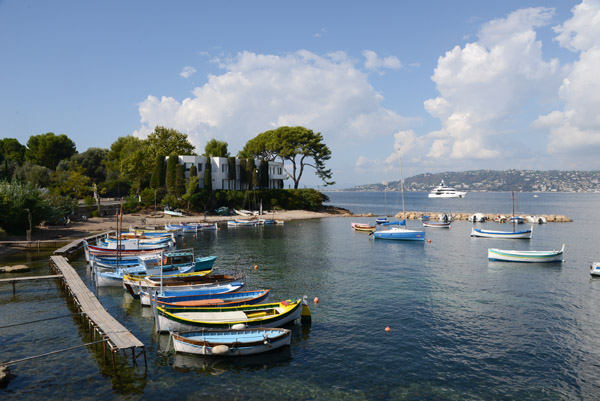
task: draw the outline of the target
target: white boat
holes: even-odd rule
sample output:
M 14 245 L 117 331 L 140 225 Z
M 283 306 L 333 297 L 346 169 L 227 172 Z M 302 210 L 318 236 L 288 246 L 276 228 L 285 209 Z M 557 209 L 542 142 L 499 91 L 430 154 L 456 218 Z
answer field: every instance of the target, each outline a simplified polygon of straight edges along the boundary
M 547 222 L 547 219 L 545 218 L 547 217 L 534 215 L 535 216 L 525 216 L 525 220 L 530 223 L 532 223 L 543 224 Z
M 164 208 L 163 213 L 167 215 L 179 217 L 183 216 L 183 212 L 182 212 L 178 210 L 171 210 L 167 208 Z
M 560 250 L 544 251 L 529 251 L 509 250 L 505 250 L 492 248 L 488 249 L 488 259 L 494 261 L 521 262 L 533 263 L 550 262 L 561 262 L 565 246 L 564 243 Z
M 473 222 L 484 222 L 487 220 L 487 216 L 485 214 L 481 213 L 476 213 L 468 217 L 468 221 Z
M 401 181 L 402 206 L 403 220 L 398 222 L 392 222 L 382 223 L 382 226 L 393 226 L 382 230 L 373 231 L 369 235 L 376 239 L 410 241 L 424 241 L 425 237 L 425 231 L 419 230 L 413 230 L 405 228 L 406 224 L 404 194 L 404 183 L 402 171 L 402 165 L 400 161 Z
M 594 262 L 590 267 L 590 274 L 593 276 L 600 276 L 600 262 Z
M 197 331 L 178 333 L 172 333 L 173 344 L 175 352 L 179 352 L 203 355 L 234 356 L 250 355 L 267 352 L 290 344 L 291 336 L 291 330 L 282 328 L 255 328 L 236 330 L 231 329 L 204 331 Z
M 458 191 L 451 187 L 446 186 L 443 179 L 440 184 L 431 191 L 428 195 L 429 198 L 462 198 L 466 196 L 466 192 Z
M 472 228 L 471 236 L 474 237 L 495 238 L 506 239 L 531 239 L 532 235 L 532 226 L 529 230 L 513 231 L 506 231 L 486 230 L 482 229 Z

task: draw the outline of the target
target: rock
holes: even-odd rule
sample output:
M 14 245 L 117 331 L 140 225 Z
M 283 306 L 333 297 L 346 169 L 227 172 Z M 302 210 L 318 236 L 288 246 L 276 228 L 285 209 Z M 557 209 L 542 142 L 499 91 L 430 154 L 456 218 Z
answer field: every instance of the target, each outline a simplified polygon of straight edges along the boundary
M 9 273 L 26 272 L 30 271 L 30 267 L 25 265 L 15 265 L 13 266 L 8 266 L 0 267 L 0 273 Z

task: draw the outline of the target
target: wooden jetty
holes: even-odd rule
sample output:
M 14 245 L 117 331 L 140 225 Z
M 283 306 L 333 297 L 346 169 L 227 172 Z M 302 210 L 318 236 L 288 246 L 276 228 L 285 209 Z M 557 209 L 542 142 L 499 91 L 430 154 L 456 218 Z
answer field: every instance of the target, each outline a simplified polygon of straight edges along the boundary
M 104 344 L 104 353 L 106 358 L 107 345 L 111 351 L 113 367 L 116 373 L 115 353 L 121 350 L 131 350 L 133 363 L 137 364 L 136 359 L 143 354 L 146 367 L 147 365 L 145 349 L 145 345 L 108 313 L 94 295 L 83 282 L 78 274 L 63 256 L 54 255 L 50 257 L 50 268 L 58 275 L 62 275 L 61 282 L 66 293 L 73 301 L 80 313 L 83 319 L 87 319 L 87 324 L 94 340 L 96 340 L 96 335 L 100 336 Z
M 15 286 L 17 282 L 34 281 L 48 279 L 54 279 L 63 278 L 62 274 L 58 274 L 56 275 L 33 276 L 31 277 L 16 277 L 5 279 L 0 279 L 0 284 L 3 283 L 8 283 L 12 284 L 13 288 L 13 295 L 15 295 L 16 290 Z
M 73 241 L 54 251 L 54 255 L 60 255 L 69 254 L 74 252 L 82 248 L 84 240 L 89 242 L 106 236 L 114 233 L 116 235 L 115 229 L 110 231 L 101 233 L 86 237 L 82 239 L 78 239 Z

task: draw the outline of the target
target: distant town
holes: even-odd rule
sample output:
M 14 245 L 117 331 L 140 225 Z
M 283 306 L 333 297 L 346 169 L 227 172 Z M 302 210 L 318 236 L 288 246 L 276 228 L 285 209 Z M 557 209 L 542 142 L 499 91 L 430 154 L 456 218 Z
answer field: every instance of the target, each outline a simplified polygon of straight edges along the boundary
M 569 171 L 507 170 L 503 171 L 487 170 L 473 170 L 461 172 L 427 173 L 414 176 L 405 179 L 404 186 L 405 191 L 418 192 L 429 192 L 443 180 L 446 185 L 462 191 L 472 191 L 485 192 L 498 191 L 543 192 L 600 192 L 600 171 Z M 341 191 L 397 191 L 401 190 L 400 181 L 392 181 L 387 183 L 367 184 L 345 189 Z

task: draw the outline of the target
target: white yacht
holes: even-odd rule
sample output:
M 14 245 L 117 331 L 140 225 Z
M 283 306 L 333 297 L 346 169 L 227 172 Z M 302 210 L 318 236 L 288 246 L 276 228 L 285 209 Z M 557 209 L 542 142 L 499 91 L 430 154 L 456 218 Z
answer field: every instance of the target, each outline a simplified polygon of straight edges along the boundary
M 440 184 L 431 191 L 428 195 L 429 198 L 462 198 L 466 196 L 466 192 L 456 191 L 454 188 L 446 186 L 443 179 Z

